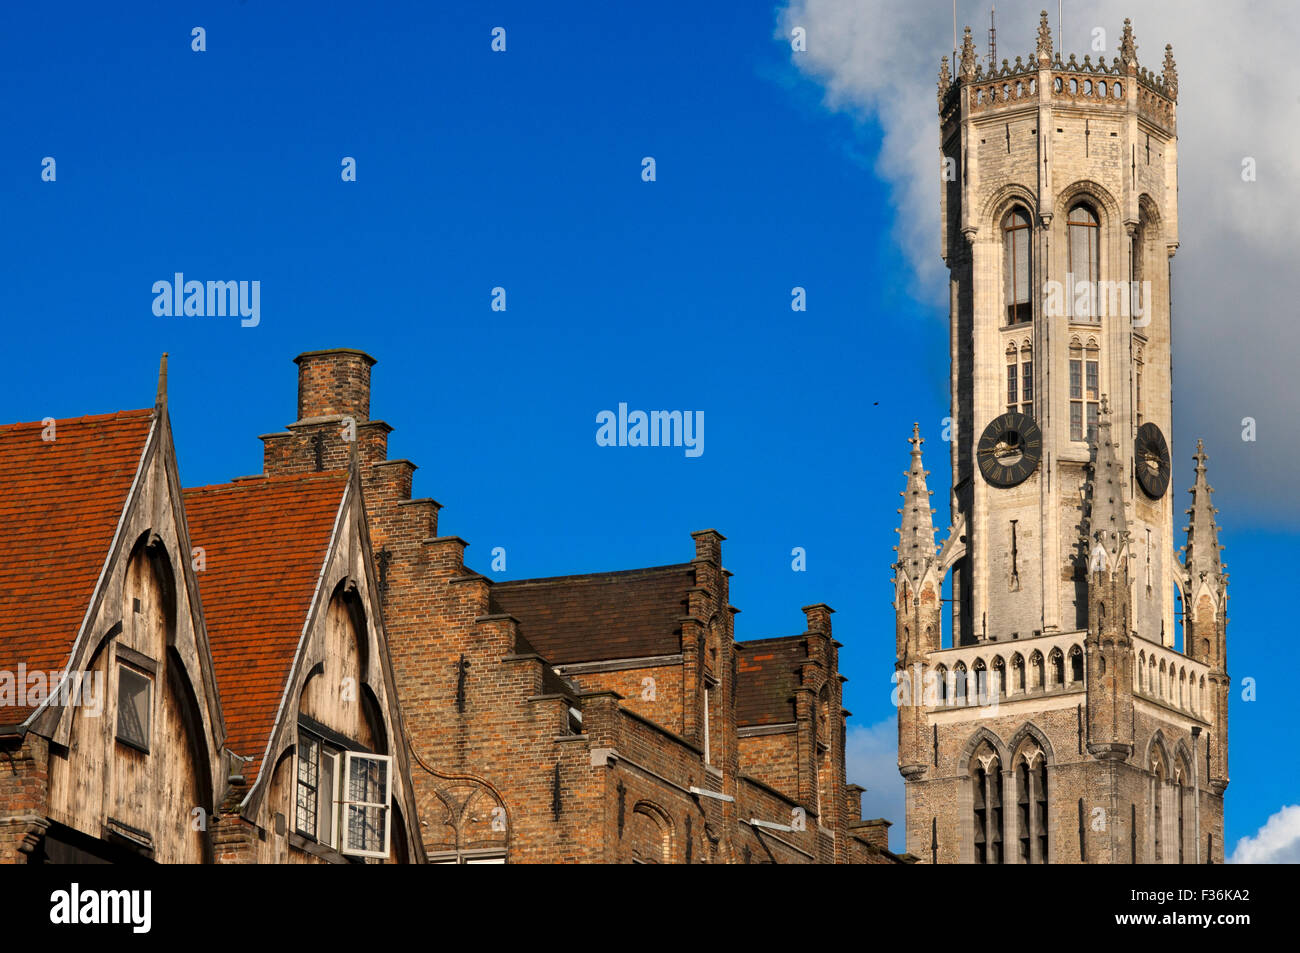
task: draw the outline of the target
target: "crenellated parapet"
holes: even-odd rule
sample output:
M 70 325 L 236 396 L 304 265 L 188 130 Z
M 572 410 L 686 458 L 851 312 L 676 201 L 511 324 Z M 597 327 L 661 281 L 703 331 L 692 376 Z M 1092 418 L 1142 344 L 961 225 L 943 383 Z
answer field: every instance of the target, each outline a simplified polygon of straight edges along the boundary
M 1050 29 L 1044 12 L 1040 26 L 1037 52 L 1026 58 L 1018 56 L 986 69 L 976 56 L 968 27 L 956 77 L 950 74 L 947 56 L 942 59 L 938 92 L 939 112 L 945 124 L 959 115 L 964 104 L 967 115 L 983 115 L 1043 104 L 1093 106 L 1121 111 L 1135 108 L 1139 117 L 1172 134 L 1175 130 L 1178 76 L 1171 46 L 1166 46 L 1163 67 L 1159 72 L 1138 65 L 1130 23 L 1127 19 L 1119 57 L 1092 59 L 1091 53 L 1083 56 L 1081 63 L 1073 52 L 1064 58 L 1060 50 L 1052 51 Z

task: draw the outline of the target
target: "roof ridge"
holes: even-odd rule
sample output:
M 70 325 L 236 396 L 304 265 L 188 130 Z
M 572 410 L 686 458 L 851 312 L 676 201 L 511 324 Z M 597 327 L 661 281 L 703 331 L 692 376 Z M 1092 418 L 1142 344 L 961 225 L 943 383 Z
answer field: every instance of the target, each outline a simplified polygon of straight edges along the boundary
M 744 646 L 783 641 L 791 641 L 806 638 L 807 633 L 799 633 L 791 635 L 766 637 L 759 639 L 752 639 L 736 640 L 737 644 Z
M 184 494 L 259 488 L 272 485 L 301 482 L 309 482 L 314 480 L 347 482 L 349 473 L 347 469 L 331 470 L 269 475 L 265 474 L 243 477 L 223 483 L 210 484 L 181 488 Z
M 128 410 L 121 410 L 109 413 L 90 415 L 84 415 L 80 417 L 52 418 L 57 426 L 65 426 L 69 424 L 80 424 L 121 419 L 134 419 L 150 415 L 154 412 L 154 407 Z M 36 421 L 23 421 L 4 424 L 0 424 L 0 434 L 26 427 L 43 428 L 46 424 L 44 419 Z
M 651 567 L 644 567 L 625 570 L 597 571 L 596 572 L 546 577 L 537 577 L 496 582 L 494 588 L 509 587 L 518 587 L 526 585 L 538 585 L 613 577 L 626 577 L 636 575 L 647 575 L 675 570 L 689 570 L 694 568 L 693 563 L 687 562 Z

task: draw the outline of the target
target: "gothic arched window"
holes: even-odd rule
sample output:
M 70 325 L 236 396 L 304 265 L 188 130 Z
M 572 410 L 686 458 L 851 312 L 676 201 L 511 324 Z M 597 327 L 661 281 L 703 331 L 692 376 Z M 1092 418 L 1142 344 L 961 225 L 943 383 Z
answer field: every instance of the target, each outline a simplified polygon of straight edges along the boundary
M 1003 823 L 1002 794 L 1002 779 L 1000 766 L 996 753 L 988 743 L 983 743 L 971 762 L 970 774 L 973 792 L 975 864 L 999 864 L 1003 863 L 1002 838 Z
M 1050 688 L 1061 688 L 1064 684 L 1064 656 L 1059 648 L 1052 651 L 1050 658 L 1051 678 Z
M 1074 646 L 1070 652 L 1070 678 L 1071 682 L 1081 682 L 1084 676 L 1082 651 L 1078 646 Z
M 1178 832 L 1178 864 L 1185 864 L 1185 854 L 1184 850 L 1185 840 L 1185 798 L 1184 775 L 1180 767 L 1176 771 L 1177 820 Z
M 1010 211 L 1003 220 L 1004 272 L 1004 292 L 1007 324 L 1014 324 L 1032 321 L 1032 307 L 1030 292 L 1032 258 L 1030 216 L 1024 208 L 1017 206 Z
M 1047 807 L 1047 774 L 1043 751 L 1031 748 L 1016 757 L 1016 786 L 1020 863 L 1048 863 Z
M 1153 760 L 1152 767 L 1154 775 L 1152 789 L 1153 821 L 1153 839 L 1154 863 L 1163 863 L 1163 844 L 1164 840 L 1162 828 L 1163 822 L 1161 801 L 1164 795 L 1167 774 L 1163 759 L 1158 751 Z
M 1076 318 L 1085 321 L 1097 321 L 1099 314 L 1098 298 L 1100 225 L 1097 215 L 1089 205 L 1081 203 L 1072 207 L 1067 218 L 1068 240 L 1068 270 L 1072 277 L 1074 287 L 1071 293 Z M 1087 298 L 1083 297 L 1079 287 L 1086 284 Z

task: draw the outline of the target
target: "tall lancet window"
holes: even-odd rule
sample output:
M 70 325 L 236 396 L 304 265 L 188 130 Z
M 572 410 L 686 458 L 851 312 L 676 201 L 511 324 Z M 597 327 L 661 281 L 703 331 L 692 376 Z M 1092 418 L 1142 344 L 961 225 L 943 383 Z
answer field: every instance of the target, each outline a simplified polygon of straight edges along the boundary
M 1030 296 L 1031 264 L 1030 219 L 1028 214 L 1022 207 L 1016 207 L 1003 219 L 1004 267 L 1004 293 L 1006 308 L 1007 324 L 1030 322 L 1032 318 L 1032 306 Z
M 1002 783 L 1001 768 L 996 753 L 985 742 L 972 760 L 970 773 L 973 791 L 975 864 L 1003 864 L 1003 849 L 1002 834 L 1003 828 Z
M 1034 863 L 1043 864 L 1048 863 L 1047 776 L 1045 759 L 1041 751 L 1031 746 L 1016 757 L 1016 771 L 1017 803 L 1020 862 L 1026 864 Z
M 1098 288 L 1100 255 L 1099 250 L 1100 225 L 1097 216 L 1090 207 L 1079 203 L 1070 210 L 1067 221 L 1068 231 L 1068 271 L 1072 275 L 1073 287 L 1069 292 L 1077 321 L 1097 321 L 1099 317 Z

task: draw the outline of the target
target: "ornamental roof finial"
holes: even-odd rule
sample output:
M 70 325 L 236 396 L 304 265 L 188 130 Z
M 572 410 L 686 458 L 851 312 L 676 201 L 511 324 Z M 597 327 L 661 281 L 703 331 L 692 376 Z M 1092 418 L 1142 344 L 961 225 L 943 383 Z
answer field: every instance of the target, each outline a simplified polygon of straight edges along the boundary
M 1216 585 L 1220 585 L 1226 578 L 1222 571 L 1217 522 L 1214 517 L 1217 512 L 1211 501 L 1213 489 L 1206 480 L 1206 461 L 1208 457 L 1204 451 L 1202 441 L 1198 439 L 1196 452 L 1193 458 L 1196 462 L 1194 485 L 1191 490 L 1193 504 L 1186 512 L 1190 517 L 1190 525 L 1185 528 L 1187 535 L 1184 564 L 1193 580 L 1206 578 Z
M 1177 100 L 1178 92 L 1178 74 L 1171 44 L 1166 44 L 1163 68 L 1163 79 L 1169 95 L 1172 99 Z
M 930 501 L 931 494 L 926 485 L 921 446 L 925 439 L 920 437 L 918 422 L 911 438 L 911 464 L 907 473 L 906 490 L 901 493 L 905 505 L 899 511 L 902 516 L 899 532 L 898 565 L 910 579 L 918 580 L 936 555 L 935 532 Z
M 1126 64 L 1131 64 L 1136 65 L 1137 61 L 1137 46 L 1134 40 L 1134 36 L 1130 19 L 1126 18 L 1124 22 L 1124 28 L 1121 43 L 1119 47 L 1122 61 Z
M 972 79 L 975 75 L 976 57 L 971 29 L 968 25 L 964 32 L 961 54 L 959 75 L 963 81 Z

